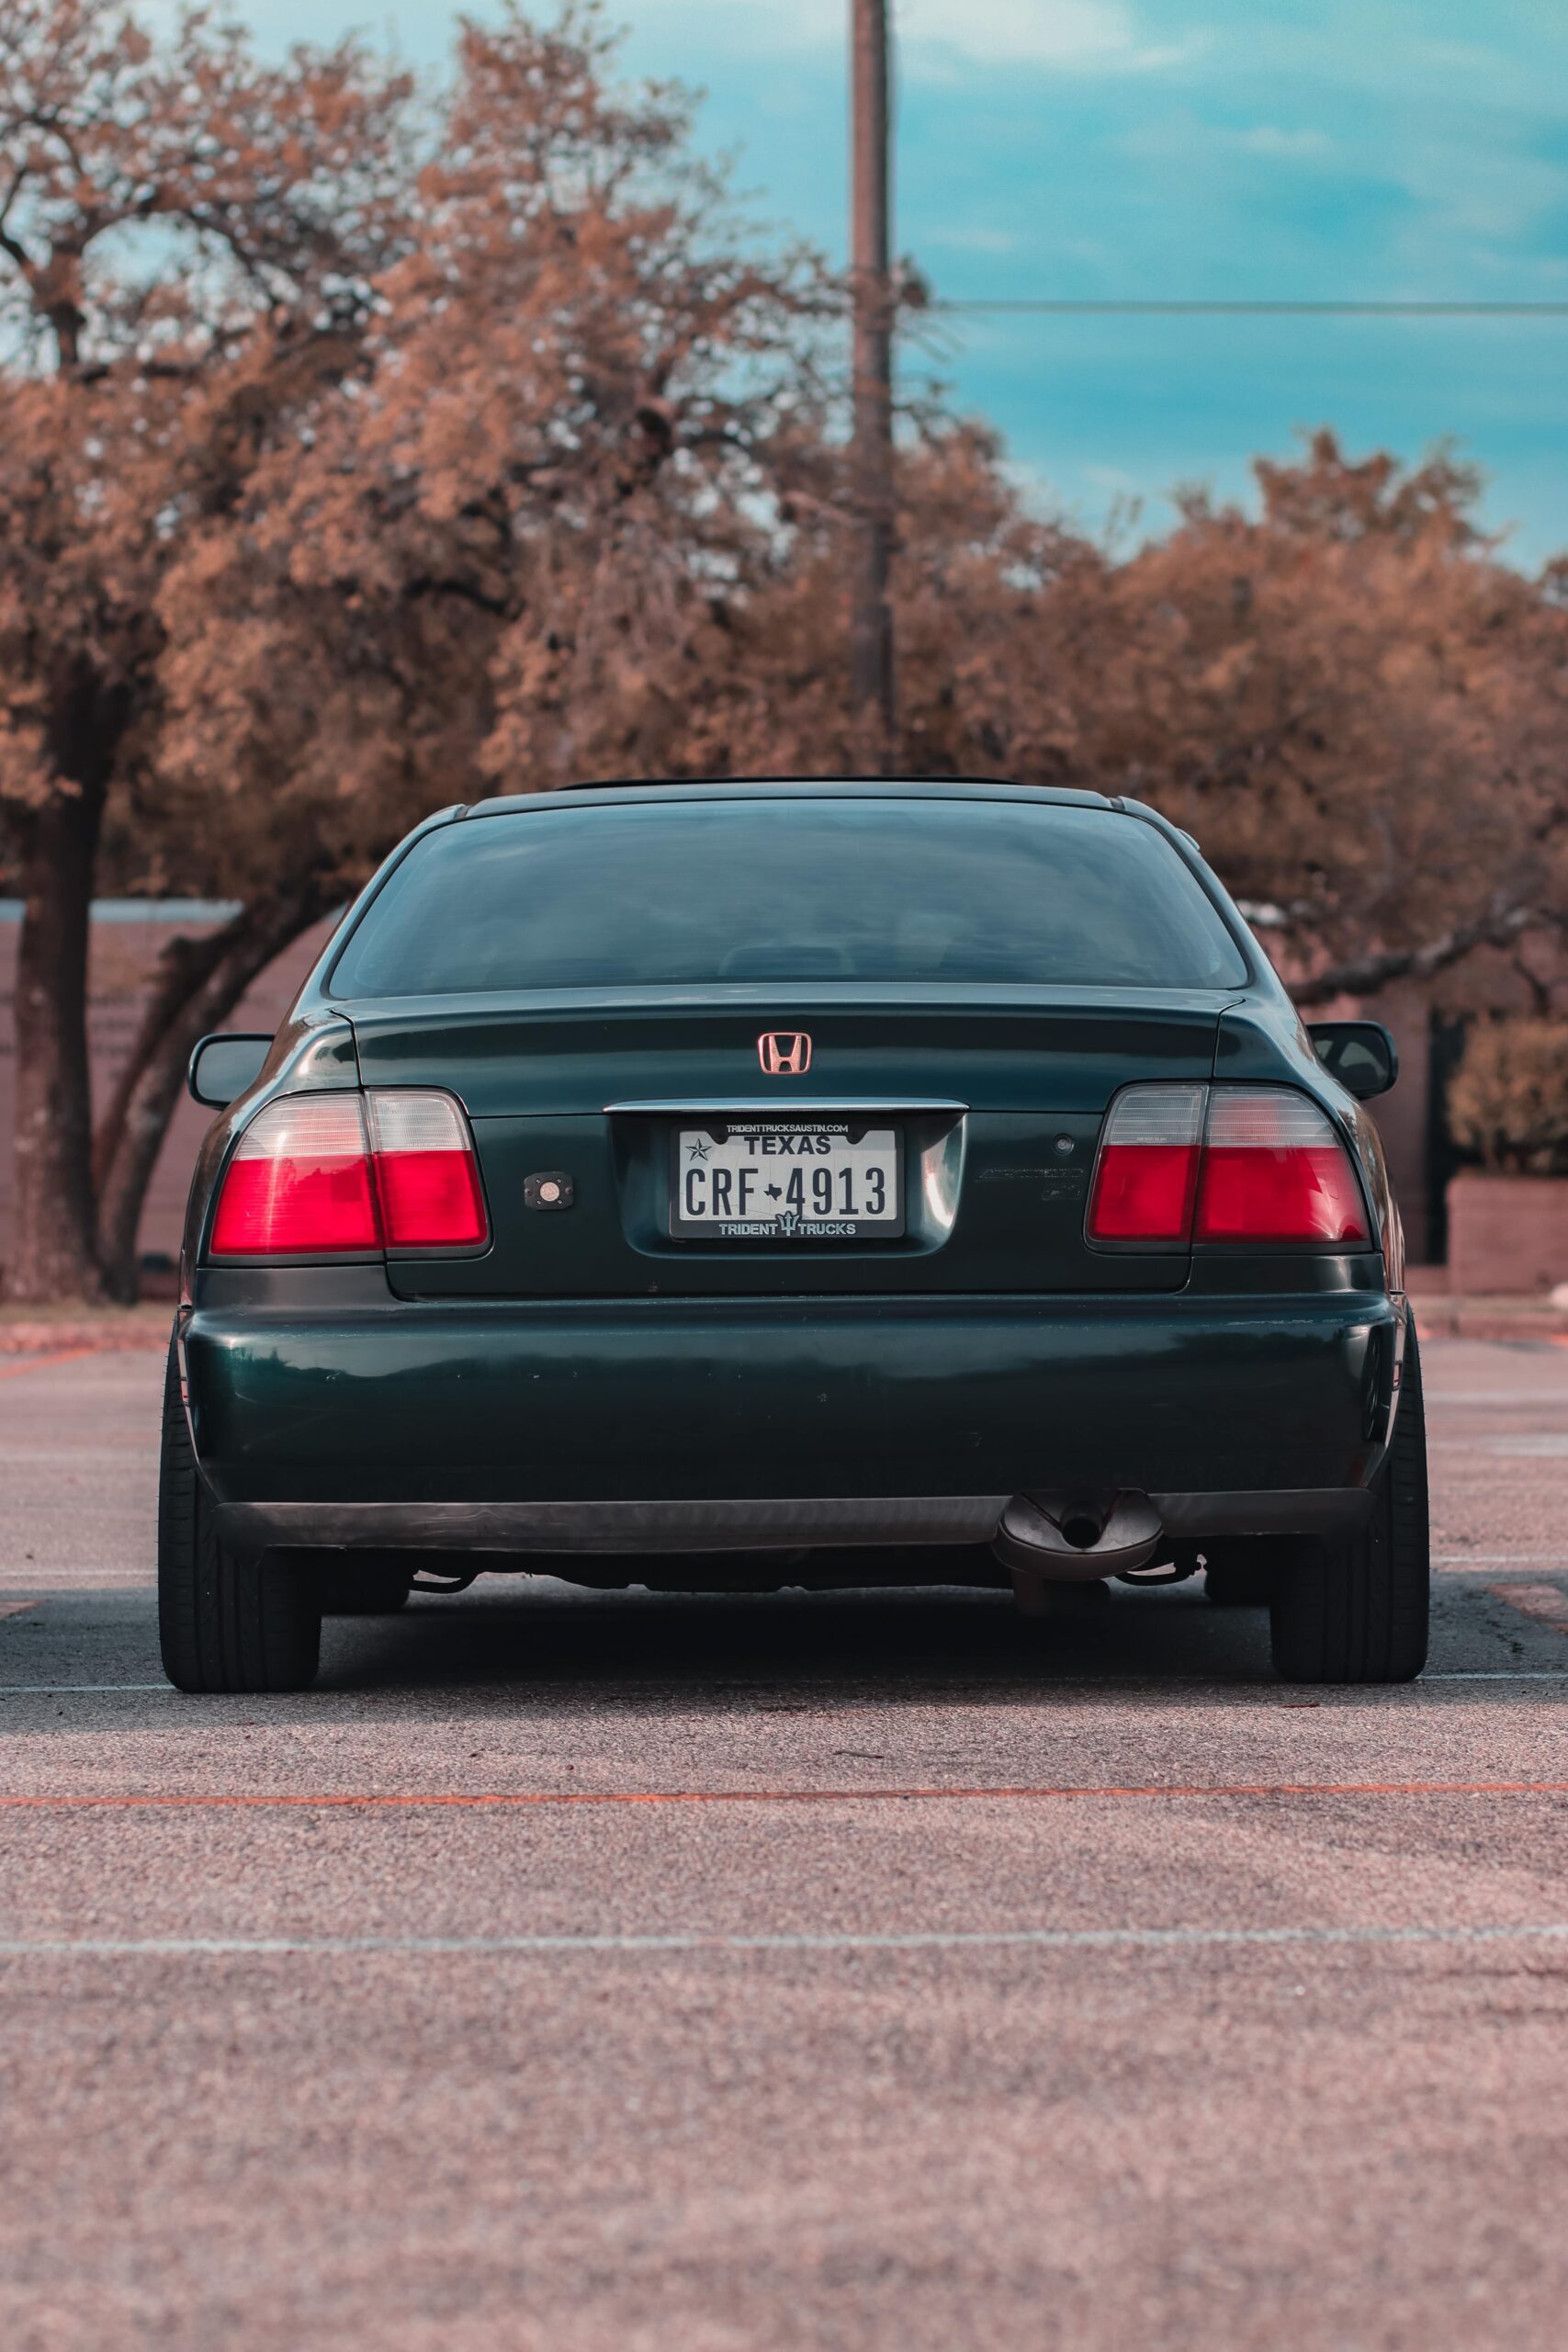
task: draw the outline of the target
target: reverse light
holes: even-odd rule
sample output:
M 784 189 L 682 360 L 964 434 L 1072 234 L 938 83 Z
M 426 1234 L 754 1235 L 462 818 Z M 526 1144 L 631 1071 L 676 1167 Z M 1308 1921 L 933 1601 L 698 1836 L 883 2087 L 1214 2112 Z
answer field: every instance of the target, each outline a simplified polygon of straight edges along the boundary
M 279 1098 L 258 1114 L 234 1148 L 223 1179 L 209 1244 L 212 1257 L 335 1256 L 376 1251 L 475 1248 L 488 1241 L 488 1222 L 472 1141 L 461 1107 L 448 1094 L 408 1091 L 360 1094 L 337 1092 Z
M 1185 1247 L 1193 1240 L 1210 1243 L 1366 1245 L 1371 1238 L 1360 1190 L 1348 1153 L 1325 1113 L 1307 1097 L 1286 1089 L 1173 1084 L 1130 1086 L 1115 1098 L 1106 1119 L 1091 1195 L 1087 1234 L 1093 1242 Z

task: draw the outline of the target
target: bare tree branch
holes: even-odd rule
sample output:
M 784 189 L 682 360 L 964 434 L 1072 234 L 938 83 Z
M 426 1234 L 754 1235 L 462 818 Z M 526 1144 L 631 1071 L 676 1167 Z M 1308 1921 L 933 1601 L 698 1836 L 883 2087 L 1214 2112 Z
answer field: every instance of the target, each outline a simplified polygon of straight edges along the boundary
M 1481 946 L 1507 946 L 1542 919 L 1537 909 L 1517 906 L 1456 927 L 1418 947 L 1378 952 L 1330 966 L 1291 986 L 1291 994 L 1298 1007 L 1317 1005 L 1342 995 L 1371 996 L 1400 979 L 1427 980 L 1460 962 Z

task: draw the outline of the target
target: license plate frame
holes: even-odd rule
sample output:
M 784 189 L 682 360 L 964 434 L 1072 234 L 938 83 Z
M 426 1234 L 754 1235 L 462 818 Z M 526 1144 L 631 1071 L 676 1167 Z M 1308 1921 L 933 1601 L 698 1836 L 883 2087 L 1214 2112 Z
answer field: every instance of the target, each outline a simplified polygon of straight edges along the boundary
M 684 1242 L 829 1247 L 902 1239 L 908 1231 L 906 1201 L 907 1138 L 902 1122 L 884 1116 L 750 1117 L 698 1114 L 677 1123 L 671 1131 L 668 1231 L 671 1238 Z M 751 1213 L 693 1217 L 683 1214 L 689 1146 L 703 1139 L 722 1148 L 774 1137 L 826 1138 L 829 1150 L 748 1150 L 745 1164 L 758 1174 L 759 1183 L 746 1194 Z M 811 1213 L 812 1187 L 803 1184 L 806 1214 L 790 1207 L 788 1178 L 798 1170 L 804 1177 L 827 1159 L 832 1190 L 843 1200 L 843 1162 L 832 1153 L 835 1141 L 844 1149 L 874 1155 L 850 1170 L 852 1180 L 891 1158 L 891 1215 L 877 1216 L 841 1210 L 820 1216 Z M 767 1203 L 767 1184 L 778 1181 L 783 1198 L 776 1209 Z M 856 1199 L 855 1182 L 851 1181 L 849 1199 Z

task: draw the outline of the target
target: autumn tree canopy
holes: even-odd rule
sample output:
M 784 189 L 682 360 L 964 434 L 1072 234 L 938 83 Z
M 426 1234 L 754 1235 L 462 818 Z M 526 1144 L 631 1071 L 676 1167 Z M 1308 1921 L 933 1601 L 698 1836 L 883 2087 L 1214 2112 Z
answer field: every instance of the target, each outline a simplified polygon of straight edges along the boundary
M 0 376 L 0 801 L 26 902 L 17 989 L 17 1234 L 7 1282 L 14 1296 L 128 1288 L 141 1202 L 189 1048 L 280 946 L 342 898 L 413 817 L 502 772 L 548 784 L 600 761 L 637 767 L 648 709 L 690 687 L 680 668 L 708 614 L 772 565 L 779 484 L 821 473 L 824 424 L 811 334 L 836 299 L 813 264 L 790 253 L 755 254 L 729 215 L 722 180 L 691 156 L 689 102 L 670 89 L 617 90 L 599 9 L 571 6 L 544 32 L 516 14 L 460 32 L 451 88 L 433 108 L 356 42 L 264 65 L 232 24 L 195 13 L 159 45 L 130 9 L 101 0 L 29 0 L 0 19 L 0 260 L 9 334 Z M 103 849 L 142 888 L 170 876 L 243 899 L 231 924 L 168 956 L 122 1081 L 92 1133 L 84 1027 L 87 908 Z
M 1299 1001 L 1374 989 L 1408 973 L 1428 978 L 1477 948 L 1540 936 L 1553 959 L 1568 872 L 1568 618 L 1551 579 L 1532 580 L 1503 561 L 1474 523 L 1480 480 L 1442 455 L 1410 471 L 1383 456 L 1355 464 L 1323 433 L 1298 463 L 1258 465 L 1259 511 L 1251 516 L 1190 498 L 1177 531 L 1113 571 L 1079 745 L 1083 768 L 1141 791 L 1197 833 L 1229 884 L 1283 944 Z
M 406 243 L 406 83 L 352 45 L 268 68 L 233 28 L 192 13 L 158 45 L 130 9 L 98 0 L 11 0 L 0 18 L 0 791 L 26 903 L 17 980 L 17 1226 L 10 1280 L 18 1295 L 93 1293 L 100 1282 L 84 1018 L 87 912 L 105 819 L 117 794 L 131 808 L 156 791 L 164 632 L 157 598 L 180 549 L 203 521 L 231 507 L 264 449 L 293 435 L 327 383 L 343 381 L 374 302 L 374 282 Z M 116 1104 L 99 1154 L 100 1189 L 112 1195 L 132 1104 Z
M 24 1298 L 130 1291 L 140 1206 L 190 1048 L 280 948 L 345 896 L 414 819 L 451 800 L 603 775 L 852 772 L 859 753 L 848 685 L 842 293 L 815 259 L 750 230 L 694 145 L 691 101 L 673 87 L 621 85 L 602 10 L 581 0 L 542 28 L 515 10 L 458 30 L 448 84 L 431 96 L 357 41 L 267 62 L 223 17 L 194 13 L 163 34 L 121 0 L 6 0 L 0 6 L 0 849 L 26 899 L 17 987 L 17 1231 L 6 1285 Z M 1350 461 L 1326 434 L 1293 461 L 1264 463 L 1247 512 L 1190 496 L 1166 537 L 1113 548 L 1059 526 L 1021 491 L 993 435 L 925 402 L 905 419 L 896 585 L 905 771 L 1068 783 L 1147 797 L 1197 832 L 1307 996 L 1451 969 L 1474 951 L 1535 958 L 1533 985 L 1551 989 L 1563 900 L 1568 574 L 1529 580 L 1477 531 L 1474 478 L 1450 459 Z M 113 1100 L 90 1103 L 84 1014 L 89 899 L 106 874 L 119 889 L 201 891 L 239 900 L 233 921 L 166 954 Z
M 1480 951 L 1523 957 L 1528 993 L 1558 971 L 1568 897 L 1568 596 L 1558 567 L 1535 579 L 1509 565 L 1476 525 L 1480 479 L 1442 453 L 1411 469 L 1382 455 L 1353 461 L 1325 431 L 1293 461 L 1259 462 L 1254 512 L 1187 496 L 1173 532 L 1126 551 L 1097 545 L 1039 516 L 1008 474 L 996 439 L 977 426 L 948 426 L 903 453 L 896 603 L 903 695 L 901 763 L 908 774 L 1005 776 L 1140 797 L 1188 828 L 1256 920 L 1303 1003 L 1446 972 Z M 788 565 L 710 658 L 707 696 L 663 748 L 682 774 L 768 763 L 826 772 L 853 757 L 837 648 L 840 544 L 831 518 L 802 509 Z

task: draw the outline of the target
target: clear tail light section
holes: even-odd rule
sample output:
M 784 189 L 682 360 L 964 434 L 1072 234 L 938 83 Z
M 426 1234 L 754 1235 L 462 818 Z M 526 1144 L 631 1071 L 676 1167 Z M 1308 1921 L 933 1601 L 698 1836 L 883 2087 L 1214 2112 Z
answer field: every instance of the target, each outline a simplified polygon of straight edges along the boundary
M 213 1258 L 354 1255 L 376 1251 L 478 1249 L 489 1240 L 488 1220 L 471 1137 L 463 1111 L 448 1094 L 409 1091 L 371 1093 L 327 1092 L 280 1098 L 264 1108 L 239 1138 L 226 1169 L 212 1227 L 209 1253 Z
M 1203 1085 L 1151 1084 L 1126 1088 L 1114 1099 L 1102 1134 L 1092 1193 L 1089 1229 L 1091 1239 L 1186 1245 L 1190 1236 L 1207 1090 Z
M 440 1092 L 374 1092 L 367 1097 L 374 1162 L 387 1247 L 396 1250 L 474 1248 L 488 1240 L 488 1219 L 472 1142 L 465 1115 L 454 1098 Z
M 1090 1199 L 1087 1235 L 1093 1243 L 1155 1248 L 1205 1243 L 1368 1246 L 1371 1235 L 1361 1191 L 1350 1157 L 1325 1114 L 1306 1096 L 1284 1088 L 1151 1084 L 1128 1087 L 1114 1099 L 1105 1123 Z
M 1347 1152 L 1325 1113 L 1306 1097 L 1285 1090 L 1217 1087 L 1212 1091 L 1194 1236 L 1199 1241 L 1295 1242 L 1366 1245 L 1370 1237 L 1359 1185 Z
M 226 1170 L 209 1246 L 214 1256 L 320 1255 L 380 1250 L 381 1232 L 358 1095 L 344 1093 L 280 1098 L 265 1107 L 239 1139 Z

